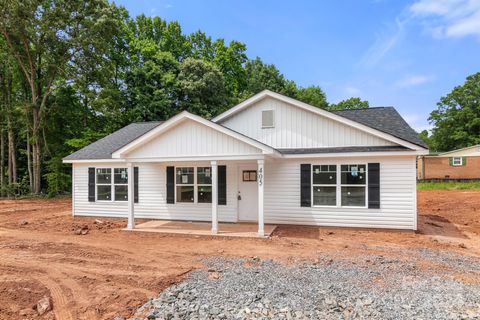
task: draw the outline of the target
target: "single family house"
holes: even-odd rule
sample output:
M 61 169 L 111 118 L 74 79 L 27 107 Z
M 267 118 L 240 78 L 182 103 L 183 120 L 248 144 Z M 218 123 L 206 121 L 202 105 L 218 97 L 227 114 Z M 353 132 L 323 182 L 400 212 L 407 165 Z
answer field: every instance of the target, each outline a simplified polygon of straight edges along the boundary
M 258 222 L 258 233 L 263 236 L 264 224 L 291 224 L 325 226 L 417 229 L 416 188 L 416 157 L 428 153 L 427 147 L 393 107 L 384 107 L 353 110 L 327 111 L 270 91 L 265 90 L 210 120 L 184 111 L 163 122 L 133 123 L 64 158 L 64 162 L 72 164 L 72 184 L 73 216 L 128 217 L 128 228 L 135 228 L 135 218 L 195 221 L 211 221 L 212 233 L 218 232 L 218 222 Z
M 417 178 L 420 180 L 475 180 L 480 179 L 480 144 L 468 147 L 454 150 L 437 154 L 419 156 L 417 168 Z

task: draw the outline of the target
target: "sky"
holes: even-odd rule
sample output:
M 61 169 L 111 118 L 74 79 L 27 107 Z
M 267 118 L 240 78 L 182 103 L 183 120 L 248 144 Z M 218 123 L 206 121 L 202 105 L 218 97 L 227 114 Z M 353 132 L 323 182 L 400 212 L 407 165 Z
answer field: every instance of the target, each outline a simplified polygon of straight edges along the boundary
M 436 103 L 455 87 L 464 83 L 467 76 L 480 71 L 480 0 L 363 0 L 329 1 L 231 0 L 116 0 L 115 3 L 124 6 L 132 17 L 142 13 L 151 16 L 158 16 L 167 21 L 179 21 L 185 34 L 200 30 L 215 38 L 223 38 L 227 41 L 236 40 L 247 44 L 247 54 L 250 58 L 261 57 L 264 62 L 275 64 L 287 79 L 293 80 L 300 86 L 318 85 L 325 91 L 328 101 L 333 103 L 354 96 L 370 101 L 370 106 L 394 106 L 416 131 L 432 128 L 428 121 L 429 112 L 437 108 Z

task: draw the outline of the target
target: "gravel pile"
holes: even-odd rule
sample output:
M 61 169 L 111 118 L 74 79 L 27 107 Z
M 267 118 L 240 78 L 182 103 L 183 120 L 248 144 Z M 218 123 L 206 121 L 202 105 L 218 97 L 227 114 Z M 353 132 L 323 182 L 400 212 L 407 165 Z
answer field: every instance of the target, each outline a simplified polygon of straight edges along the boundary
M 418 269 L 415 258 L 402 260 L 375 255 L 367 255 L 350 260 L 337 257 L 323 258 L 316 263 L 287 266 L 270 261 L 260 261 L 254 258 L 245 260 L 241 259 L 212 258 L 205 261 L 208 269 L 193 271 L 184 282 L 166 289 L 159 297 L 148 302 L 138 310 L 136 319 L 366 319 L 480 319 L 480 285 L 465 283 L 455 279 L 448 271 Z M 465 265 L 472 276 L 480 276 L 477 267 L 471 267 L 471 263 L 479 265 L 480 261 L 468 257 L 464 262 L 458 262 L 459 266 Z M 430 258 L 441 259 L 437 254 L 431 254 Z M 448 256 L 448 264 L 452 263 L 453 258 Z M 454 261 L 463 259 L 459 255 Z

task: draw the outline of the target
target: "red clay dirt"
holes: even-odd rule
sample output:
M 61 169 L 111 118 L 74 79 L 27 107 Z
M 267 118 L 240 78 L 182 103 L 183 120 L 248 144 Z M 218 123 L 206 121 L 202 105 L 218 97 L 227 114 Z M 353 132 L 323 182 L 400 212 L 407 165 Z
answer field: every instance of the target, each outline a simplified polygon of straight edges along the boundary
M 454 252 L 464 255 L 480 256 L 480 190 L 450 191 L 418 191 L 419 232 L 403 231 L 305 227 L 299 226 L 280 226 L 270 239 L 223 238 L 124 232 L 120 230 L 126 226 L 125 219 L 83 218 L 71 216 L 71 203 L 69 199 L 37 200 L 0 200 L 0 319 L 110 319 L 117 315 L 129 316 L 150 297 L 154 297 L 166 287 L 180 280 L 192 269 L 203 267 L 200 258 L 208 256 L 247 257 L 255 256 L 290 263 L 318 259 L 322 253 L 341 252 L 350 257 L 367 252 L 388 255 L 399 254 L 398 248 L 425 248 Z M 50 296 L 53 302 L 53 310 L 42 316 L 37 315 L 31 307 L 45 295 Z M 86 235 L 77 235 L 76 230 L 89 230 Z M 425 261 L 425 266 L 432 268 L 432 262 Z

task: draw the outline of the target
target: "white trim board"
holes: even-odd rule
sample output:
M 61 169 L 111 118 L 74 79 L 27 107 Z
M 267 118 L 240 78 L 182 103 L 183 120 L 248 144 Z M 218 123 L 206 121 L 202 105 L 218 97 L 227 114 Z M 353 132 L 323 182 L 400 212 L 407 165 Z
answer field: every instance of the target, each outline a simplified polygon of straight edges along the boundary
M 312 106 L 303 102 L 294 99 L 268 90 L 264 90 L 212 119 L 213 122 L 220 123 L 224 120 L 247 108 L 257 102 L 267 97 L 273 98 L 313 113 L 341 123 L 381 138 L 387 140 L 414 150 L 427 150 L 425 148 L 396 137 L 392 135 L 348 119 L 335 114 L 317 107 Z

